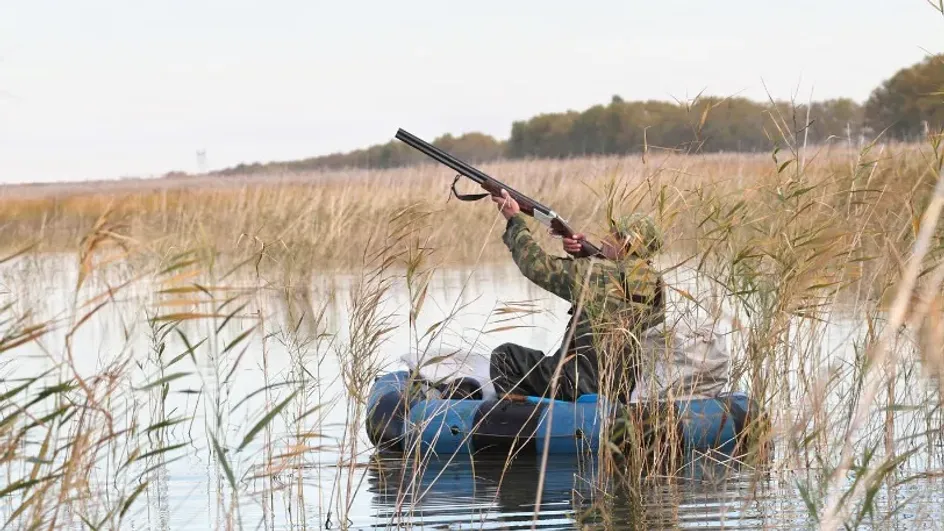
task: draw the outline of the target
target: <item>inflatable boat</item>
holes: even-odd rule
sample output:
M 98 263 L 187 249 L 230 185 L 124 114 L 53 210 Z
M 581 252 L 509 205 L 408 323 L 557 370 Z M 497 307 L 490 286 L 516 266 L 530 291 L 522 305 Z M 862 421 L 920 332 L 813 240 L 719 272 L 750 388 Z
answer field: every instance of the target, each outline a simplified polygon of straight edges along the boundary
M 435 387 L 404 370 L 384 374 L 375 380 L 368 398 L 367 432 L 371 443 L 379 449 L 391 451 L 430 451 L 440 454 L 476 454 L 498 452 L 543 452 L 546 448 L 550 454 L 580 454 L 597 452 L 603 443 L 614 439 L 613 429 L 604 434 L 602 426 L 622 426 L 647 418 L 671 419 L 672 440 L 686 454 L 719 452 L 728 456 L 738 456 L 745 450 L 748 427 L 759 414 L 757 406 L 744 392 L 733 392 L 710 398 L 695 398 L 667 403 L 641 404 L 612 404 L 600 395 L 582 395 L 574 403 L 538 397 L 484 398 L 476 390 L 476 383 L 459 381 L 445 390 Z M 604 424 L 607 414 L 618 421 Z

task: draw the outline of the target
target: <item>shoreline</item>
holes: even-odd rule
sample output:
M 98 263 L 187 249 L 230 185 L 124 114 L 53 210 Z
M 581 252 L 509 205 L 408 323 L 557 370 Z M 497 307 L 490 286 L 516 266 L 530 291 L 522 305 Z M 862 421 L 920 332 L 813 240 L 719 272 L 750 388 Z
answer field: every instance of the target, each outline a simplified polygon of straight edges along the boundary
M 224 175 L 221 170 L 197 174 L 171 171 L 161 177 L 127 177 L 66 181 L 0 183 L 0 201 L 45 199 L 96 194 L 113 194 L 168 191 L 187 188 L 214 189 L 249 186 L 333 184 L 350 179 L 363 179 L 371 175 L 414 171 L 424 173 L 437 168 L 447 175 L 451 172 L 447 169 L 433 162 L 424 161 L 414 165 L 385 168 L 363 168 L 325 169 L 298 171 L 278 171 L 268 170 Z M 598 164 L 641 165 L 642 152 L 616 155 L 595 155 L 563 158 L 559 159 L 543 157 L 515 158 L 502 158 L 475 165 L 488 173 L 488 168 L 511 168 L 544 163 L 552 164 L 588 162 Z M 770 152 L 738 152 L 682 153 L 651 147 L 651 152 L 646 155 L 650 166 L 673 160 L 692 162 L 718 162 L 734 160 L 750 163 L 770 160 Z M 815 153 L 822 152 L 829 156 L 842 156 L 858 153 L 859 150 L 842 145 L 808 146 Z M 896 149 L 919 149 L 923 144 L 889 143 Z M 494 177 L 503 180 L 497 172 Z

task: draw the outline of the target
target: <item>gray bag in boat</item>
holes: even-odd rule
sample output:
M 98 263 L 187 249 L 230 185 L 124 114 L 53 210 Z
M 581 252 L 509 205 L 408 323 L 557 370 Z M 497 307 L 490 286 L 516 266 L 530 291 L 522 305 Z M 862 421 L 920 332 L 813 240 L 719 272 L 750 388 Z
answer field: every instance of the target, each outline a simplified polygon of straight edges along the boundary
M 644 332 L 640 338 L 641 354 L 639 376 L 631 400 L 674 400 L 688 398 L 714 397 L 725 391 L 729 381 L 730 349 L 727 332 L 721 327 L 707 324 L 691 328 L 687 323 L 681 322 L 674 326 L 665 324 L 654 327 Z

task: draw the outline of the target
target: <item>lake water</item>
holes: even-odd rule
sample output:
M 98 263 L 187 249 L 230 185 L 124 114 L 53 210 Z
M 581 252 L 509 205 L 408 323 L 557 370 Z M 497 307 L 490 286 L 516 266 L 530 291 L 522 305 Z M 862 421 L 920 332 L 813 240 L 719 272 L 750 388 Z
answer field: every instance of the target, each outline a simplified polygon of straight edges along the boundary
M 391 284 L 371 314 L 353 305 L 351 293 L 361 276 L 332 274 L 293 280 L 293 289 L 285 289 L 284 279 L 210 279 L 203 273 L 186 276 L 187 268 L 146 277 L 118 290 L 134 272 L 121 266 L 93 279 L 76 294 L 77 270 L 71 256 L 22 259 L 0 269 L 0 323 L 32 313 L 28 321 L 56 320 L 57 328 L 39 340 L 0 354 L 0 394 L 49 369 L 44 381 L 50 384 L 80 376 L 96 389 L 96 399 L 109 414 L 94 415 L 87 432 L 101 434 L 99 423 L 106 418 L 121 430 L 95 458 L 90 474 L 92 496 L 57 514 L 59 527 L 83 529 L 82 518 L 101 517 L 146 480 L 147 484 L 121 520 L 126 529 L 307 529 L 427 527 L 442 529 L 573 528 L 581 521 L 593 527 L 696 528 L 799 528 L 813 524 L 802 489 L 822 482 L 821 464 L 810 452 L 791 449 L 791 427 L 805 412 L 802 383 L 795 374 L 785 375 L 782 386 L 791 396 L 774 396 L 779 465 L 762 474 L 705 463 L 673 481 L 655 479 L 641 491 L 629 492 L 609 485 L 592 460 L 551 458 L 539 514 L 533 519 L 539 461 L 526 455 L 511 462 L 491 458 L 430 460 L 417 472 L 415 463 L 400 456 L 378 455 L 367 441 L 357 403 L 368 387 L 351 388 L 359 372 L 396 369 L 399 360 L 431 326 L 450 316 L 443 343 L 468 345 L 485 352 L 507 340 L 548 351 L 558 346 L 566 322 L 568 305 L 530 284 L 509 267 L 446 271 L 435 275 L 414 326 L 409 326 L 411 297 L 402 279 Z M 921 407 L 933 396 L 914 363 L 903 365 L 898 377 L 907 379 L 896 397 L 895 435 L 901 452 L 920 447 L 900 469 L 903 477 L 926 472 L 933 475 L 878 490 L 872 524 L 880 528 L 936 527 L 944 515 L 944 483 L 942 478 L 940 411 Z M 854 340 L 862 333 L 855 323 L 839 317 L 816 332 L 816 355 L 798 364 L 813 372 L 854 359 Z M 35 427 L 0 473 L 4 485 L 28 477 L 46 430 Z M 173 332 L 149 319 L 173 313 L 204 313 L 218 316 L 185 321 Z M 351 352 L 351 336 L 367 337 L 376 330 L 385 330 L 374 350 Z M 24 500 L 18 492 L 0 499 L 0 512 L 5 521 Z M 846 383 L 834 385 L 833 415 L 841 419 Z M 71 440 L 74 416 L 54 433 L 59 444 Z M 29 406 L 33 416 L 55 410 L 50 400 Z M 24 394 L 0 404 L 5 414 L 26 401 Z M 285 406 L 254 435 L 252 428 L 284 401 Z M 838 438 L 828 435 L 824 456 L 838 450 Z M 104 305 L 73 330 L 80 318 L 104 301 Z M 511 306 L 519 310 L 512 318 L 498 310 Z M 871 420 L 880 427 L 886 416 L 881 411 Z M 145 458 L 128 458 L 166 448 Z M 218 459 L 214 439 L 226 457 Z

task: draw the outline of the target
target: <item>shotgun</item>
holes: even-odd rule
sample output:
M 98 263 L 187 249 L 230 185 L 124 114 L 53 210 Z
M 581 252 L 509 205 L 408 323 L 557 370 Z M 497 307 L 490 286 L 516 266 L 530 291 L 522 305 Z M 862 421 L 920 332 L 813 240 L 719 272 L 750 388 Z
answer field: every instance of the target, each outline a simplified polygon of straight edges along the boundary
M 550 228 L 552 233 L 564 237 L 572 238 L 575 232 L 566 221 L 551 209 L 515 190 L 433 145 L 400 128 L 395 137 L 420 152 L 457 172 L 456 176 L 452 184 L 452 193 L 460 201 L 477 201 L 490 195 L 500 197 L 503 189 L 518 203 L 522 213 L 530 216 Z M 480 194 L 459 194 L 456 189 L 456 185 L 461 176 L 465 176 L 480 185 L 488 193 Z M 575 257 L 603 256 L 600 249 L 586 240 L 581 240 L 582 250 Z

